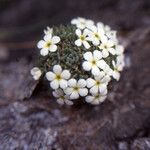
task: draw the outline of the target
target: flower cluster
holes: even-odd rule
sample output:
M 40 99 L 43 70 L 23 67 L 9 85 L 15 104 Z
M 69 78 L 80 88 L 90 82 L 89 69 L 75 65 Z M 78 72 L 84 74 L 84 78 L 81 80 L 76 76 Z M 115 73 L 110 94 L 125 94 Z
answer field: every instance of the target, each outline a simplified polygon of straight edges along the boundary
M 96 24 L 91 20 L 78 17 L 72 20 L 70 25 L 66 27 L 63 26 L 51 28 L 47 27 L 44 31 L 44 39 L 38 42 L 37 46 L 40 50 L 40 62 L 39 67 L 40 68 L 36 67 L 31 70 L 32 77 L 36 80 L 40 79 L 41 75 L 45 74 L 47 80 L 49 81 L 51 89 L 53 90 L 53 96 L 57 98 L 57 102 L 62 105 L 62 104 L 73 105 L 74 100 L 80 97 L 85 97 L 85 102 L 95 105 L 102 103 L 107 97 L 108 89 L 111 80 L 116 78 L 117 82 L 120 78 L 120 73 L 123 69 L 124 65 L 124 49 L 122 45 L 119 45 L 116 34 L 116 31 L 113 30 L 108 26 L 100 22 L 96 23 Z

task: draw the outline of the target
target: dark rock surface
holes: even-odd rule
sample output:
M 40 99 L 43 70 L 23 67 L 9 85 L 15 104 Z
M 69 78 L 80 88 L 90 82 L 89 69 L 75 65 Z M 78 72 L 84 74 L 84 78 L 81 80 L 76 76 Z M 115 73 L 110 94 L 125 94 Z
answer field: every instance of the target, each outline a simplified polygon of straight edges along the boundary
M 0 31 L 2 31 L 0 45 L 0 50 L 5 58 L 0 65 L 0 150 L 21 150 L 19 149 L 29 150 L 92 150 L 150 150 L 150 61 L 150 13 L 149 0 L 135 0 L 131 2 L 131 0 L 118 0 L 115 2 L 110 0 L 96 1 L 84 0 L 79 2 L 79 0 L 76 1 L 68 0 L 64 2 L 58 0 L 49 2 L 48 0 L 43 2 L 39 0 L 14 0 L 13 2 L 6 0 L 9 2 L 2 10 L 0 17 Z M 72 107 L 63 106 L 59 106 L 55 101 L 38 83 L 33 81 L 29 73 L 30 68 L 34 66 L 34 62 L 36 57 L 36 51 L 34 47 L 36 36 L 40 33 L 42 28 L 48 24 L 52 24 L 67 23 L 72 17 L 77 15 L 93 17 L 96 20 L 101 20 L 119 30 L 119 37 L 121 42 L 126 48 L 126 67 L 122 74 L 121 80 L 117 83 L 109 94 L 108 99 L 102 105 L 94 107 L 86 104 L 78 104 Z M 29 31 L 29 26 L 35 24 L 41 20 L 41 24 L 36 27 L 32 27 Z M 4 47 L 8 50 L 8 55 L 5 54 Z M 14 44 L 4 42 L 14 41 Z M 16 29 L 12 34 L 12 27 Z M 26 44 L 24 41 L 32 41 Z M 2 29 L 5 27 L 9 31 Z M 40 13 L 43 9 L 43 14 Z

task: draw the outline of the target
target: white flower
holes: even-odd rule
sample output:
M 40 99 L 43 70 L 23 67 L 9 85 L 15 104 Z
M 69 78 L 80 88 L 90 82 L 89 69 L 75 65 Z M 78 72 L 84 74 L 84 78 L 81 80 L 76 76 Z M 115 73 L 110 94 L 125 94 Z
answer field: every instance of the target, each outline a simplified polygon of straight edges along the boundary
M 74 79 L 70 79 L 68 82 L 68 88 L 64 90 L 65 94 L 69 95 L 70 97 L 70 99 L 78 99 L 80 95 L 81 96 L 86 96 L 88 93 L 88 91 L 86 87 L 85 89 L 86 85 L 86 81 L 83 79 L 79 79 L 78 82 Z
M 46 27 L 48 28 L 44 30 L 45 35 L 51 34 L 50 35 L 53 33 L 53 29 L 49 27 Z
M 30 72 L 34 79 L 37 80 L 41 77 L 42 73 L 40 69 L 38 67 L 34 67 L 33 70 L 32 68 Z
M 102 38 L 106 36 L 104 35 L 105 33 L 103 29 L 104 28 L 102 28 L 98 26 L 94 26 L 96 25 L 93 26 L 89 29 L 92 31 L 88 32 L 88 34 L 90 41 L 92 41 L 93 44 L 97 46 L 98 45 L 99 45 Z
M 62 70 L 61 66 L 59 65 L 55 65 L 53 68 L 53 72 L 50 71 L 46 73 L 46 78 L 50 81 L 52 82 L 50 84 L 51 88 L 56 89 L 58 89 L 60 87 L 63 89 L 67 88 L 67 81 L 70 77 L 71 75 L 69 71 L 67 70 Z
M 93 94 L 90 96 L 88 96 L 85 98 L 86 102 L 90 103 L 94 105 L 97 105 L 103 102 L 105 101 L 103 100 L 105 100 L 107 96 L 106 95 L 98 94 Z
M 48 55 L 49 50 L 51 52 L 55 52 L 57 49 L 57 45 L 56 44 L 60 42 L 60 38 L 57 36 L 52 36 L 52 34 L 47 34 L 44 36 L 44 40 L 39 41 L 37 45 L 38 48 L 41 49 L 40 53 L 43 57 L 44 56 Z
M 88 33 L 88 29 L 85 29 L 83 32 L 83 34 L 80 29 L 76 29 L 76 35 L 77 35 L 79 39 L 78 38 L 75 42 L 75 45 L 80 46 L 83 44 L 86 49 L 89 49 L 90 47 L 89 43 L 87 42 L 88 40 L 88 36 L 87 38 Z
M 93 94 L 97 94 L 98 93 L 103 94 L 107 94 L 107 87 L 109 80 L 110 82 L 110 77 L 108 76 L 103 76 L 103 73 L 102 73 L 98 76 L 93 77 L 96 79 L 89 78 L 85 81 L 87 81 L 87 87 L 90 88 L 90 93 Z
M 62 89 L 58 89 L 54 91 L 53 92 L 53 96 L 57 98 L 57 103 L 59 103 L 61 105 L 65 104 L 69 105 L 73 105 L 73 102 L 69 100 L 69 96 L 64 94 L 63 90 Z
M 113 78 L 117 80 L 117 82 L 120 78 L 120 74 L 119 71 L 120 73 L 123 69 L 124 65 L 124 55 L 121 55 L 117 57 L 117 61 L 115 62 L 116 61 L 112 61 L 112 62 L 114 69 L 112 74 Z
M 105 26 L 102 22 L 98 22 L 97 24 L 98 28 L 101 28 L 106 32 L 112 31 L 111 30 L 110 26 L 106 25 Z
M 112 40 L 111 40 L 106 37 L 101 39 L 101 43 L 99 47 L 102 51 L 102 54 L 104 58 L 108 57 L 109 55 L 110 52 L 113 56 L 114 55 L 116 54 L 114 47 L 113 49 L 114 44 Z
M 93 24 L 94 26 L 94 22 L 92 20 L 86 19 L 79 17 L 77 18 L 72 20 L 71 23 L 71 24 L 76 25 L 77 28 L 81 29 L 90 28 Z
M 122 55 L 124 51 L 124 47 L 121 45 L 116 45 L 116 55 Z
M 100 71 L 100 69 L 104 69 L 104 68 L 106 64 L 106 63 L 102 58 L 102 53 L 100 51 L 96 50 L 92 53 L 93 52 L 86 52 L 83 56 L 86 61 L 84 61 L 82 65 L 84 70 L 89 71 L 91 70 L 92 74 L 96 76 L 97 75 L 99 75 Z
M 107 63 L 104 68 L 101 72 L 102 74 L 102 71 L 104 75 L 112 76 L 112 73 L 113 71 Z

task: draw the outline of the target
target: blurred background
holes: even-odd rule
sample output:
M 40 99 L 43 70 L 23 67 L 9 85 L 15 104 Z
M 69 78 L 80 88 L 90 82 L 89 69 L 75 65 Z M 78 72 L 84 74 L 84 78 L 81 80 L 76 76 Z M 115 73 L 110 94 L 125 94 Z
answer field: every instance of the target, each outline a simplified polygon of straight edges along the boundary
M 0 150 L 9 150 L 20 149 L 31 150 L 35 149 L 46 150 L 118 150 L 150 150 L 150 67 L 150 5 L 150 0 L 0 0 Z M 36 65 L 36 61 L 39 51 L 36 47 L 36 43 L 43 37 L 43 29 L 49 26 L 64 24 L 68 24 L 72 18 L 79 17 L 77 16 L 88 18 L 96 21 L 100 21 L 111 26 L 113 29 L 118 31 L 118 36 L 120 43 L 124 45 L 125 49 L 125 58 L 126 66 L 121 78 L 120 82 L 117 83 L 109 94 L 107 100 L 99 106 L 94 107 L 87 105 L 79 105 L 69 108 L 64 106 L 60 107 L 41 87 L 39 83 L 34 81 L 30 75 L 30 69 Z

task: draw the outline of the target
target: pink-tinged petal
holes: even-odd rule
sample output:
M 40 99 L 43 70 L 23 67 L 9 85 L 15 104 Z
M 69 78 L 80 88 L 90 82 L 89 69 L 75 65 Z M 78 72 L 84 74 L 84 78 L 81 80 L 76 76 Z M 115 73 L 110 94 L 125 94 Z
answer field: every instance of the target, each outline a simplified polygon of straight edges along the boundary
M 60 98 L 58 100 L 57 98 L 57 103 L 61 105 L 65 104 L 64 103 L 64 100 Z
M 72 94 L 73 90 L 73 88 L 68 88 L 64 90 L 65 94 L 68 95 Z

